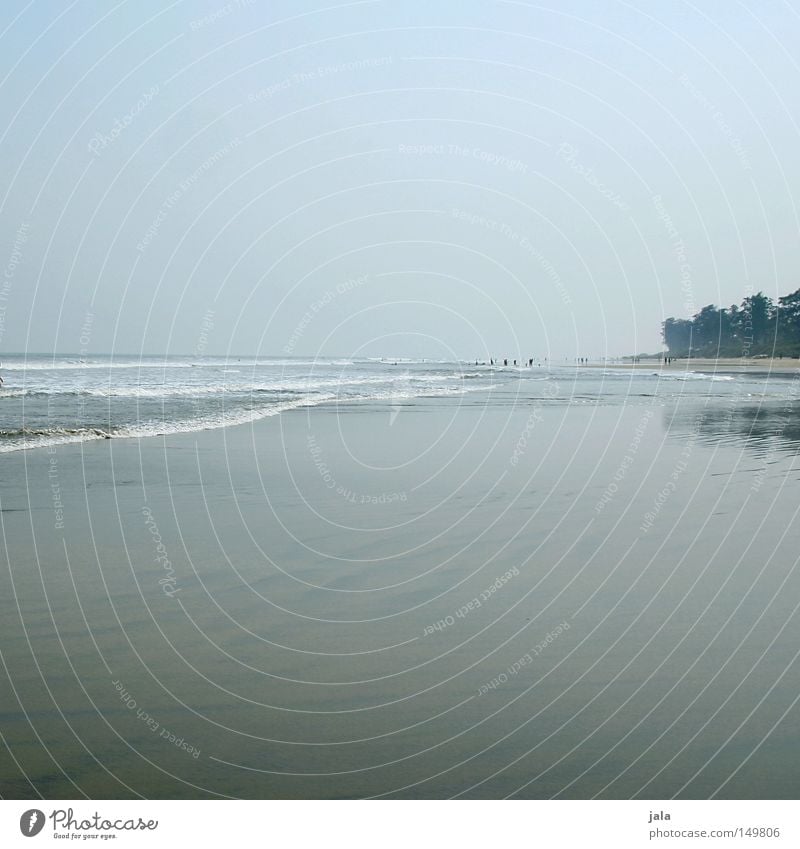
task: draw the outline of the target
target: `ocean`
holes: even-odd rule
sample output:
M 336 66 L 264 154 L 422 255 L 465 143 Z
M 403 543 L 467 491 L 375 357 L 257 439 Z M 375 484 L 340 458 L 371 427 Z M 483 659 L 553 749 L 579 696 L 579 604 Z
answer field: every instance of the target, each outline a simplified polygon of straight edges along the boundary
M 336 407 L 372 401 L 387 404 L 396 412 L 414 399 L 444 396 L 465 396 L 475 391 L 494 390 L 498 403 L 512 403 L 517 399 L 534 399 L 545 405 L 609 404 L 614 405 L 652 403 L 659 406 L 684 398 L 724 407 L 726 401 L 738 405 L 737 418 L 779 416 L 786 394 L 786 376 L 716 374 L 702 371 L 662 372 L 657 368 L 634 371 L 597 364 L 587 367 L 536 362 L 533 367 L 493 366 L 477 361 L 450 362 L 387 358 L 382 359 L 120 356 L 81 357 L 44 355 L 4 356 L 0 371 L 5 383 L 0 391 L 0 452 L 101 439 L 159 436 L 228 427 L 259 420 L 297 408 L 327 405 Z M 765 435 L 757 425 L 749 435 L 754 444 Z
M 9 798 L 650 798 L 795 798 L 797 785 L 796 730 L 800 715 L 800 585 L 796 532 L 800 487 L 797 371 L 777 375 L 595 364 L 496 368 L 468 362 L 249 359 L 4 357 L 0 607 L 0 711 L 7 757 L 2 792 Z

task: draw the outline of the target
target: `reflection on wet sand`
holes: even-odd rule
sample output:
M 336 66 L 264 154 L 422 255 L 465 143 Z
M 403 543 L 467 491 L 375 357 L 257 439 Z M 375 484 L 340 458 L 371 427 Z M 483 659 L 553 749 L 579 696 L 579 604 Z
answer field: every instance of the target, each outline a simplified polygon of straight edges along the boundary
M 665 431 L 670 437 L 681 439 L 692 438 L 709 445 L 723 444 L 730 445 L 739 445 L 759 457 L 765 457 L 776 451 L 783 453 L 796 453 L 800 444 L 800 414 L 792 405 L 765 403 L 762 398 L 761 403 L 750 403 L 734 406 L 728 403 L 699 405 L 695 403 L 666 406 L 663 411 L 663 424 Z

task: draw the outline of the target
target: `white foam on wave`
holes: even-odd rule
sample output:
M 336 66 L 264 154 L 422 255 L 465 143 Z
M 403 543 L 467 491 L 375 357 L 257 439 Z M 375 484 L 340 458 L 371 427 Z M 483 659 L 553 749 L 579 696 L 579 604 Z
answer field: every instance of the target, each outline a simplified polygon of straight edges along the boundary
M 152 384 L 144 382 L 119 385 L 113 385 L 103 382 L 87 387 L 84 382 L 38 383 L 23 389 L 13 388 L 0 389 L 0 398 L 41 395 L 56 396 L 81 396 L 103 398 L 189 398 L 203 396 L 247 395 L 258 393 L 304 392 L 335 390 L 345 393 L 350 387 L 371 386 L 393 386 L 398 383 L 420 385 L 477 378 L 482 375 L 457 373 L 434 375 L 403 374 L 360 377 L 356 378 L 318 377 L 267 380 L 256 382 L 222 382 L 206 381 L 201 383 L 185 382 L 178 384 Z
M 699 372 L 688 372 L 682 375 L 661 375 L 662 379 L 672 379 L 685 381 L 690 380 L 700 380 L 723 381 L 725 382 L 734 380 L 735 378 L 729 375 L 716 375 Z
M 354 365 L 356 361 L 345 359 L 337 359 L 295 360 L 283 358 L 241 358 L 237 357 L 200 360 L 191 357 L 159 360 L 152 360 L 148 358 L 93 359 L 67 358 L 46 359 L 42 358 L 31 359 L 21 358 L 15 359 L 6 357 L 2 362 L 2 371 L 37 371 L 66 370 L 71 371 L 133 369 L 158 369 L 163 370 L 197 368 L 227 368 L 235 366 L 253 367 L 298 366 L 304 367 L 315 366 L 319 367 L 332 366 Z
M 74 371 L 97 370 L 132 369 L 151 369 L 189 368 L 194 365 L 189 362 L 174 362 L 130 361 L 126 362 L 69 360 L 51 361 L 36 360 L 32 361 L 6 361 L 2 365 L 2 371 L 60 371 L 65 370 Z
M 336 401 L 348 403 L 358 401 L 388 401 L 394 403 L 400 400 L 458 395 L 470 392 L 481 391 L 484 387 L 458 387 L 427 388 L 423 391 L 409 389 L 402 391 L 390 388 L 378 392 L 354 394 L 345 396 L 329 393 L 319 393 L 281 402 L 257 409 L 244 409 L 170 422 L 144 422 L 134 425 L 116 427 L 108 430 L 99 427 L 34 429 L 20 431 L 20 439 L 4 444 L 0 441 L 0 454 L 61 444 L 88 442 L 103 439 L 132 438 L 145 438 L 211 430 L 246 424 L 274 416 L 295 409 L 318 406 Z
M 721 375 L 690 371 L 684 372 L 660 371 L 615 370 L 611 369 L 605 369 L 600 373 L 604 376 L 625 377 L 629 379 L 638 378 L 656 378 L 660 380 L 669 381 L 709 380 L 714 381 L 734 381 L 736 378 L 732 375 Z M 592 373 L 585 371 L 581 374 L 585 374 Z
M 121 426 L 108 431 L 96 427 L 76 428 L 54 428 L 50 430 L 29 431 L 27 435 L 18 441 L 0 445 L 0 453 L 7 453 L 39 447 L 45 447 L 58 444 L 75 443 L 116 438 L 143 438 L 170 435 L 216 429 L 243 424 L 270 417 L 293 409 L 327 403 L 336 397 L 319 395 L 276 404 L 271 407 L 254 410 L 244 410 L 170 422 L 145 422 L 130 426 Z

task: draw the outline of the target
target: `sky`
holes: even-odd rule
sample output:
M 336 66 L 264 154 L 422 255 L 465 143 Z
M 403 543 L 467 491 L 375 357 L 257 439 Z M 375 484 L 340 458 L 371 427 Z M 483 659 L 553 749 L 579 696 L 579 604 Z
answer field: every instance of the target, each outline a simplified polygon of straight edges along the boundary
M 2 168 L 0 175 L 0 352 L 333 356 L 597 358 L 661 350 L 660 324 L 667 316 L 688 317 L 708 303 L 729 305 L 760 289 L 774 298 L 800 287 L 800 220 L 793 193 L 799 174 L 800 10 L 786 2 L 563 2 L 282 0 L 75 2 L 5 0 L 0 11 L 0 88 Z

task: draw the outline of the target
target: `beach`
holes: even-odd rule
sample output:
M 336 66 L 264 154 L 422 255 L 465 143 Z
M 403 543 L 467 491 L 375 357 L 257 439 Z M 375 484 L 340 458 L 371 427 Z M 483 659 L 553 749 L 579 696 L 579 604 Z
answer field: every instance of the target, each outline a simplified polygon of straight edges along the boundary
M 610 367 L 637 370 L 655 369 L 667 372 L 696 371 L 725 374 L 746 373 L 771 374 L 790 374 L 800 372 L 800 359 L 787 357 L 783 358 L 757 357 L 744 356 L 735 358 L 672 358 L 669 363 L 657 358 L 647 358 L 614 360 L 612 365 L 610 361 L 591 361 L 582 366 L 588 368 L 606 368 Z
M 6 453 L 0 490 L 5 566 L 0 572 L 3 732 L 7 750 L 4 795 L 16 798 L 503 798 L 791 798 L 795 795 L 800 576 L 796 570 L 797 434 L 789 413 L 793 384 L 785 378 L 765 384 L 699 378 L 684 382 L 611 375 L 621 388 L 610 394 L 597 374 L 578 384 L 553 374 L 558 392 L 529 376 L 478 391 L 427 397 L 423 393 L 301 406 L 236 426 L 141 438 L 115 438 L 45 446 Z

